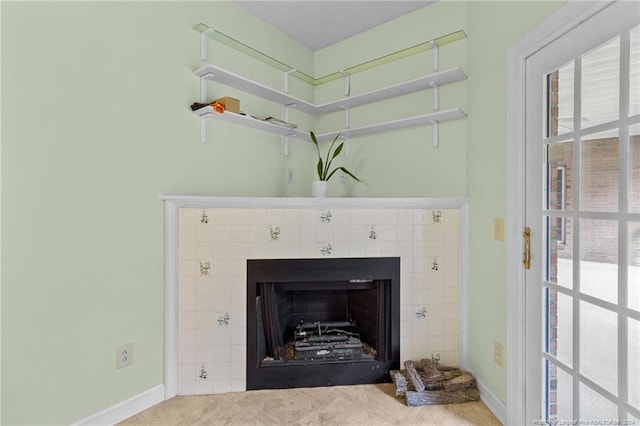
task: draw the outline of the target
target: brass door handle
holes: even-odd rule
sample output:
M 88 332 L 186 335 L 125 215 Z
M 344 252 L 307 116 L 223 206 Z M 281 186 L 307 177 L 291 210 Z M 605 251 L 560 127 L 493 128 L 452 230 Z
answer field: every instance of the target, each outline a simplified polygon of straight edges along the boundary
M 531 266 L 531 231 L 530 227 L 526 227 L 523 234 L 524 240 L 524 245 L 523 264 L 525 269 L 529 270 Z

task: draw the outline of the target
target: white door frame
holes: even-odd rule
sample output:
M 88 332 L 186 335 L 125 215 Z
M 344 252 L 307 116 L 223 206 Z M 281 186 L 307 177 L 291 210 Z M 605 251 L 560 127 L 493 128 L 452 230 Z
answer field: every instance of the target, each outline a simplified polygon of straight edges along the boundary
M 526 387 L 525 376 L 525 276 L 521 256 L 523 249 L 523 240 L 522 235 L 525 225 L 525 86 L 526 58 L 596 14 L 613 2 L 601 1 L 586 2 L 575 0 L 567 3 L 533 29 L 508 49 L 507 153 L 507 174 L 508 178 L 507 197 L 507 231 L 506 235 L 507 255 L 507 425 L 528 424 L 533 420 L 525 418 L 525 391 Z

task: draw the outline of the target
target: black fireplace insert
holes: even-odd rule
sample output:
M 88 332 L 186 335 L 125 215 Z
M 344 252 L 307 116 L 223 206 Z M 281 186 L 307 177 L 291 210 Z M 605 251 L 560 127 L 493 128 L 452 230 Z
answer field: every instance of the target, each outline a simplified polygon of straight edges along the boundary
M 399 338 L 399 319 L 400 257 L 386 258 L 260 259 L 247 261 L 247 389 L 286 388 L 390 382 L 389 371 L 399 368 L 400 349 Z

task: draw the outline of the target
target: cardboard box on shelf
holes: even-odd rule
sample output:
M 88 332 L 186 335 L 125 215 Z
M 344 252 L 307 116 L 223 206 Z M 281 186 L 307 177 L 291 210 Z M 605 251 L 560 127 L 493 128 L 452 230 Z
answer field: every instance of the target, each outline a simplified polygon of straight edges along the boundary
M 230 97 L 222 97 L 220 98 L 215 100 L 214 103 L 217 102 L 221 104 L 225 107 L 225 110 L 236 113 L 240 113 L 240 101 L 237 99 Z

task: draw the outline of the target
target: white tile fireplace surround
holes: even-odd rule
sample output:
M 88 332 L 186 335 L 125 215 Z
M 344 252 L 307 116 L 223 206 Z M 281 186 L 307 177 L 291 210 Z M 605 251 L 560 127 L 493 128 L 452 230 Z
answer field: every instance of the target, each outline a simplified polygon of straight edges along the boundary
M 165 206 L 165 382 L 166 396 L 236 392 L 246 390 L 246 323 L 247 259 L 338 258 L 371 257 L 400 257 L 400 361 L 439 356 L 442 364 L 464 367 L 466 303 L 467 216 L 468 202 L 466 198 L 263 198 L 184 196 L 162 196 Z

